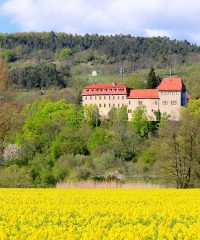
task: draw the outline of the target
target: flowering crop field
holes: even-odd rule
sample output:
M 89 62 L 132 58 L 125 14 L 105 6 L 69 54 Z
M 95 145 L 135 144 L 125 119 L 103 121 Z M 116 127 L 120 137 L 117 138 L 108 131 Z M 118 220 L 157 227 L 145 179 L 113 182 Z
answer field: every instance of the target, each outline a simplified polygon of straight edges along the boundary
M 143 239 L 147 240 L 156 239 L 186 239 L 192 239 L 196 240 L 200 239 L 200 190 L 139 190 L 117 189 L 90 190 L 78 189 L 0 189 L 0 240 L 6 239 L 27 240 L 41 240 L 45 239 L 58 240 L 77 240 L 81 239 L 90 240 L 106 239 L 113 240 L 120 240 L 124 239 L 131 240 Z

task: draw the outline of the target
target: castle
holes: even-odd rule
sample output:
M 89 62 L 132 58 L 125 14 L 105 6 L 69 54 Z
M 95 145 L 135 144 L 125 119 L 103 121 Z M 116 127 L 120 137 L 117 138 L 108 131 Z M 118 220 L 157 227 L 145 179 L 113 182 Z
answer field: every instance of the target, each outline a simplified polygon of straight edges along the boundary
M 177 77 L 171 78 L 163 78 L 159 86 L 155 89 L 132 89 L 128 87 L 123 83 L 103 84 L 92 84 L 84 88 L 82 94 L 82 101 L 83 105 L 95 105 L 98 107 L 100 116 L 107 119 L 109 111 L 113 108 L 118 108 L 123 106 L 127 106 L 128 118 L 131 119 L 133 111 L 138 107 L 142 105 L 146 107 L 147 115 L 150 120 L 156 120 L 156 116 L 155 113 L 159 111 L 162 114 L 166 113 L 169 119 L 178 121 L 180 118 L 180 113 L 181 107 L 187 105 L 187 92 L 184 84 L 182 79 Z

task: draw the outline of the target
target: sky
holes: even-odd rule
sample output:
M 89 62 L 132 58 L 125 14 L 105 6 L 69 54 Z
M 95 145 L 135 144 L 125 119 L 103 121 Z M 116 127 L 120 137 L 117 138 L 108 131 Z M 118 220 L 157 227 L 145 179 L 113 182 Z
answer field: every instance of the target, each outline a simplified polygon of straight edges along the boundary
M 113 34 L 130 34 L 136 36 L 167 36 L 172 39 L 187 40 L 193 43 L 200 45 L 200 0 L 0 0 L 0 32 L 6 32 L 8 33 L 26 31 L 50 31 L 83 34 L 89 33 L 90 34 L 95 33 L 108 35 Z

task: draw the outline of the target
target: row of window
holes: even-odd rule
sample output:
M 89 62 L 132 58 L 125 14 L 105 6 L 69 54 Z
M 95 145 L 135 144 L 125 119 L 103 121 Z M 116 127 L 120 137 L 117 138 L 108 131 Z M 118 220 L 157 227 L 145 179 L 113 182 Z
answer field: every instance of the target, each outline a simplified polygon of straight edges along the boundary
M 107 92 L 108 91 L 109 92 L 113 92 L 120 91 L 121 92 L 125 90 L 124 88 L 120 88 L 116 89 L 117 88 L 112 88 L 110 89 L 86 89 L 87 92 L 92 92 L 96 91 L 97 92 L 104 92 L 102 91 Z
M 143 105 L 143 101 L 139 101 L 138 104 L 139 105 Z M 156 101 L 153 103 L 156 105 L 159 103 Z M 130 104 L 130 103 L 129 102 L 129 104 Z
M 109 104 L 111 103 L 107 104 L 101 104 L 101 103 L 97 106 L 101 108 L 101 107 L 105 107 L 103 108 L 110 107 L 108 108 L 113 107 L 121 107 L 126 105 L 124 104 Z M 87 105 L 86 103 L 85 105 Z
M 90 100 L 96 99 L 94 100 L 100 99 L 98 100 L 105 99 L 110 99 L 108 100 L 112 99 L 114 100 L 115 99 L 119 99 L 117 100 L 121 99 L 124 100 L 124 96 L 85 96 L 85 100 L 91 99 Z
M 125 105 L 123 104 L 119 105 L 121 104 L 112 104 L 108 103 L 110 104 L 105 105 L 107 104 L 99 104 L 100 109 L 101 107 L 105 107 L 105 109 L 108 105 L 109 109 L 111 107 L 120 107 Z
M 161 95 L 179 95 L 179 92 L 174 91 L 176 92 L 173 91 L 171 92 L 165 91 L 167 92 L 163 91 L 162 90 Z
M 132 109 L 128 109 L 128 113 L 132 113 Z M 151 111 L 154 112 L 156 111 L 152 109 Z
M 177 103 L 177 101 L 171 101 L 171 105 L 176 105 Z M 168 101 L 163 101 L 162 104 L 164 105 L 168 105 Z

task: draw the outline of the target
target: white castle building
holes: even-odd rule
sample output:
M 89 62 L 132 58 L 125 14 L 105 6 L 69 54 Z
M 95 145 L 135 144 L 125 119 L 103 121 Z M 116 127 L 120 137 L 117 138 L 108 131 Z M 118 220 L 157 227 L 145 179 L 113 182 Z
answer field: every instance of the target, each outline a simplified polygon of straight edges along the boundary
M 107 118 L 109 111 L 113 108 L 118 108 L 123 106 L 127 106 L 128 118 L 131 119 L 133 111 L 140 105 L 144 105 L 146 108 L 147 114 L 150 120 L 156 120 L 155 112 L 160 111 L 161 114 L 166 113 L 171 120 L 179 120 L 180 116 L 180 112 L 181 108 L 187 104 L 187 92 L 184 84 L 182 78 L 175 78 L 164 78 L 161 82 L 157 89 L 139 89 L 135 90 L 128 87 L 124 83 L 110 84 L 92 84 L 84 88 L 82 94 L 82 101 L 83 105 L 95 105 L 98 107 L 99 111 L 101 117 Z

